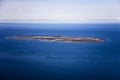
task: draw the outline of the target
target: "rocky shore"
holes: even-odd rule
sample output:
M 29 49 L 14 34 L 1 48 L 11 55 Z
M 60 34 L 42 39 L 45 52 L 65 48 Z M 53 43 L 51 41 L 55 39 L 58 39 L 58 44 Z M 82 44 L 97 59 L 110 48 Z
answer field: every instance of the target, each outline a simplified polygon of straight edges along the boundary
M 6 38 L 9 39 L 13 39 L 26 40 L 43 40 L 47 41 L 45 40 L 50 41 L 59 41 L 72 42 L 102 42 L 105 40 L 101 38 L 89 37 L 81 37 L 67 36 L 54 36 L 40 35 L 34 35 L 32 36 L 11 36 Z

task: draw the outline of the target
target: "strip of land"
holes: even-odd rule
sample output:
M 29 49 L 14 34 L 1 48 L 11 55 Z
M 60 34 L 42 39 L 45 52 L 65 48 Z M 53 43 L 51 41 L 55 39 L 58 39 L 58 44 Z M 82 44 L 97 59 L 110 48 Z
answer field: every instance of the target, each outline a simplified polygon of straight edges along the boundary
M 101 38 L 89 37 L 81 37 L 67 36 L 55 36 L 41 35 L 33 35 L 31 36 L 11 36 L 6 38 L 8 39 L 12 39 L 25 40 L 40 40 L 47 41 L 45 40 L 50 41 L 59 41 L 72 42 L 102 42 L 105 40 Z

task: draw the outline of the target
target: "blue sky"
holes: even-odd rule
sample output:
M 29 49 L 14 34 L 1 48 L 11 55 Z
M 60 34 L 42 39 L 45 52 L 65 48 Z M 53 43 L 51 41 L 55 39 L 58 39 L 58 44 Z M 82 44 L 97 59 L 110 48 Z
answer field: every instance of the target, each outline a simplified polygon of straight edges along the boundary
M 29 21 L 36 22 L 79 22 L 96 21 L 119 21 L 120 19 L 120 0 L 1 0 L 0 11 L 0 21 L 21 21 L 25 22 Z

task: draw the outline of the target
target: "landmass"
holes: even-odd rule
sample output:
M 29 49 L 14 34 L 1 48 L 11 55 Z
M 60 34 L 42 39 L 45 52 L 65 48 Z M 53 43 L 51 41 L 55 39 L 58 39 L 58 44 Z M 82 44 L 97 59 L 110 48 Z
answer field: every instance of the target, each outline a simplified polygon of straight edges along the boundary
M 102 38 L 88 37 L 82 37 L 68 36 L 57 36 L 43 35 L 34 35 L 30 36 L 26 35 L 28 36 L 10 36 L 6 38 L 8 39 L 12 39 L 25 40 L 40 40 L 47 41 L 45 40 L 50 41 L 58 41 L 71 42 L 102 42 L 105 40 Z

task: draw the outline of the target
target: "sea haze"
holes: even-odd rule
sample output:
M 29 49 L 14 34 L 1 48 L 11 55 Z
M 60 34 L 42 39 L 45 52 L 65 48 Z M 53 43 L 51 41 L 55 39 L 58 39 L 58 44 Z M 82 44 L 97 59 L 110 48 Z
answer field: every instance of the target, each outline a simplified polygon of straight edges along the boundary
M 0 80 L 120 80 L 120 24 L 112 24 L 108 23 L 100 24 L 21 24 L 1 23 L 0 26 Z M 56 35 L 86 37 L 97 37 L 104 38 L 106 42 L 99 42 L 101 43 L 93 42 L 79 42 L 81 43 L 75 42 L 52 42 L 48 41 L 32 40 L 18 40 L 6 39 L 6 37 L 11 36 L 15 36 L 17 35 Z

